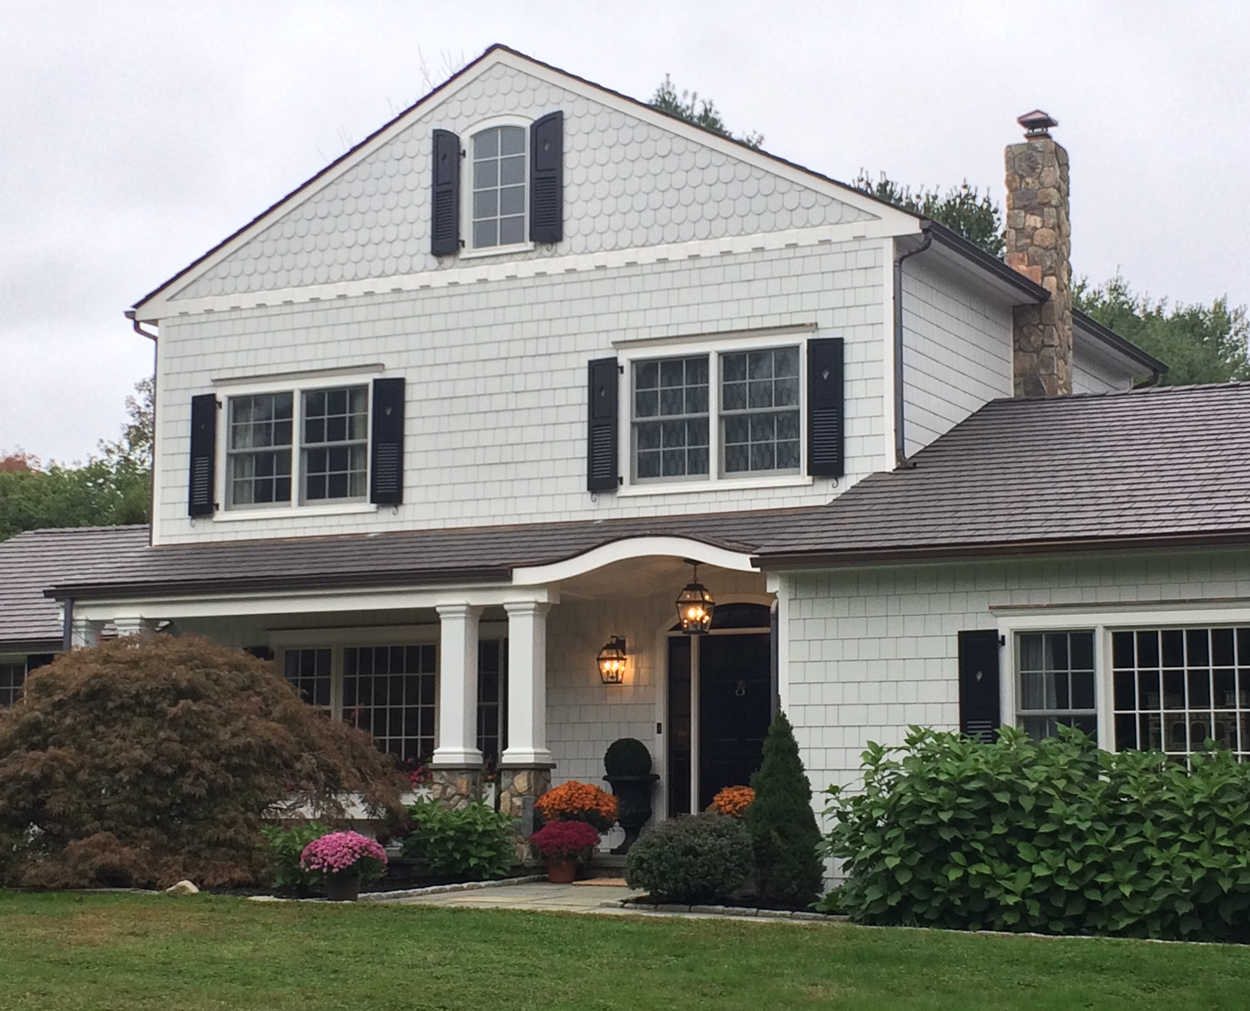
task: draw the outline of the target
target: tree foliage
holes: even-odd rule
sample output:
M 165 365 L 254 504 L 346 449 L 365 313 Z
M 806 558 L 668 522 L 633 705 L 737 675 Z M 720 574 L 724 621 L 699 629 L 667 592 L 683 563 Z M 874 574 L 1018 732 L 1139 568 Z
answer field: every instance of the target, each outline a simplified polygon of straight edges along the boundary
M 1099 286 L 1092 286 L 1083 278 L 1074 287 L 1074 306 L 1167 364 L 1168 370 L 1160 380 L 1163 385 L 1177 385 L 1250 379 L 1250 324 L 1245 306 L 1230 307 L 1227 296 L 1215 300 L 1209 307 L 1199 304 L 1169 304 L 1166 299 L 1154 300 L 1145 295 L 1137 295 L 1123 278 L 1119 275 Z
M 59 656 L 52 664 L 32 672 L 16 705 L 0 712 L 0 877 L 16 884 L 50 887 L 99 885 L 164 886 L 185 877 L 209 885 L 258 880 L 266 864 L 261 829 L 267 817 L 302 812 L 331 820 L 344 818 L 344 801 L 353 793 L 374 811 L 397 807 L 404 780 L 392 757 L 377 750 L 368 734 L 326 717 L 305 703 L 269 663 L 198 637 L 147 636 L 121 639 Z
M 709 98 L 700 100 L 697 92 L 682 90 L 679 94 L 667 73 L 664 80 L 657 88 L 649 104 L 655 109 L 685 121 L 717 135 L 732 139 L 758 150 L 765 139 L 761 133 L 751 132 L 740 136 L 732 133 L 726 125 L 720 112 Z
M 1005 233 L 1001 209 L 988 192 L 982 193 L 965 180 L 958 186 L 942 191 L 937 187 L 913 191 L 911 187 L 897 183 L 881 172 L 876 182 L 862 169 L 851 186 L 873 197 L 936 222 L 950 229 L 995 257 L 1002 257 L 1005 251 Z
M 791 725 L 784 713 L 778 713 L 765 740 L 761 768 L 750 778 L 755 797 L 744 813 L 744 821 L 751 837 L 759 895 L 764 900 L 805 906 L 815 899 L 822 885 L 823 871 L 819 853 L 821 837 L 811 804 L 812 793 Z
M 153 381 L 147 378 L 136 384 L 135 393 L 126 399 L 128 419 L 118 440 L 100 440 L 99 453 L 82 465 L 64 466 L 54 462 L 44 467 L 38 458 L 19 450 L 0 459 L 0 541 L 27 530 L 55 527 L 107 526 L 149 522 L 150 516 L 151 474 L 153 442 Z

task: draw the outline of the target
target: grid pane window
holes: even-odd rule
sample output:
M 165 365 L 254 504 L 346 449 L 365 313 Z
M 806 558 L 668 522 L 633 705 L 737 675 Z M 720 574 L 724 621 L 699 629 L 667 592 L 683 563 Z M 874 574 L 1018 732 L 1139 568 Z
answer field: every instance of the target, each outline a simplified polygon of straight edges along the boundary
M 1184 755 L 1203 748 L 1207 739 L 1244 757 L 1250 754 L 1250 628 L 1120 630 L 1112 633 L 1113 692 L 1117 749 L 1161 750 L 1171 755 Z
M 1019 656 L 1019 680 L 1018 715 L 1022 729 L 1036 740 L 1055 735 L 1059 725 L 1074 727 L 1095 738 L 1097 730 L 1094 659 L 1094 633 L 1089 631 L 1020 634 L 1018 638 Z
M 643 479 L 707 475 L 709 467 L 708 412 L 708 357 L 701 356 L 635 363 L 633 410 L 636 478 Z
M 723 468 L 726 473 L 770 471 L 798 471 L 800 464 L 799 357 L 798 347 L 726 354 L 721 356 L 721 415 L 723 438 Z
M 327 648 L 288 649 L 284 653 L 284 676 L 299 692 L 304 701 L 311 705 L 328 710 L 331 704 L 331 650 Z
M 380 749 L 395 754 L 402 760 L 428 761 L 435 748 L 436 669 L 436 647 L 431 644 L 344 648 L 343 654 L 342 714 L 344 720 L 370 733 Z
M 0 708 L 10 706 L 16 701 L 22 690 L 26 674 L 26 667 L 24 663 L 18 664 L 7 664 L 0 664 Z
M 230 506 L 252 505 L 289 502 L 291 497 L 291 455 L 293 394 L 283 393 L 233 397 L 229 400 L 228 478 L 229 488 L 228 502 Z
M 525 235 L 526 131 L 519 127 L 498 127 L 481 132 L 473 138 L 472 238 L 474 248 L 522 243 Z
M 482 752 L 484 760 L 492 766 L 496 765 L 506 743 L 504 692 L 506 687 L 507 640 L 484 640 L 479 643 L 478 697 L 477 710 L 477 735 L 476 746 Z
M 309 502 L 331 499 L 364 499 L 366 492 L 368 420 L 368 387 L 358 387 L 310 391 L 303 394 L 303 469 L 304 499 Z

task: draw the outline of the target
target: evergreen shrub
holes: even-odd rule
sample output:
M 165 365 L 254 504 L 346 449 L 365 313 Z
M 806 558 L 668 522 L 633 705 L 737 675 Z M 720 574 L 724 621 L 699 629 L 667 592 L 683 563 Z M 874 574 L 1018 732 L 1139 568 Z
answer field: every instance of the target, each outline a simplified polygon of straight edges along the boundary
M 755 797 L 745 809 L 743 820 L 750 834 L 755 863 L 757 892 L 764 902 L 805 907 L 817 900 L 823 883 L 823 868 L 820 854 L 821 836 L 812 806 L 812 790 L 801 760 L 791 725 L 784 713 L 778 713 L 765 740 L 761 768 L 750 778 Z
M 449 809 L 433 800 L 418 801 L 408 808 L 409 817 L 417 828 L 403 840 L 402 852 L 405 857 L 414 860 L 421 870 L 436 875 L 451 875 L 466 880 L 484 880 L 505 877 L 515 861 L 514 829 L 511 818 L 481 802 L 471 803 L 460 809 Z
M 864 753 L 864 790 L 851 795 L 831 786 L 829 853 L 843 860 L 847 881 L 830 900 L 863 922 L 1053 933 L 1086 933 L 1162 938 L 1250 941 L 1250 766 L 1215 748 L 1192 755 L 1187 766 L 1156 752 L 1103 753 L 1079 731 L 1060 727 L 1060 737 L 1036 742 L 1010 727 L 992 744 L 913 727 L 902 747 L 871 746 Z
M 639 838 L 628 852 L 626 860 L 626 881 L 631 888 L 645 889 L 655 900 L 679 903 L 715 902 L 726 898 L 750 876 L 753 866 L 750 838 L 739 820 L 717 813 L 706 812 L 662 821 Z

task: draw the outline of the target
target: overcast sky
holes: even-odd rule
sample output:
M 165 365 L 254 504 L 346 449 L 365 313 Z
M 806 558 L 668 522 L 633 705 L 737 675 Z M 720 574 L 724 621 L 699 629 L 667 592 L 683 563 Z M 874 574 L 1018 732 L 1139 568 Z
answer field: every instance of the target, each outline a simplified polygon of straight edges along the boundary
M 715 100 L 732 130 L 763 132 L 766 150 L 847 181 L 863 167 L 915 185 L 951 185 L 965 178 L 1002 200 L 1002 147 L 1020 136 L 1014 117 L 1039 106 L 1061 121 L 1055 135 L 1071 155 L 1074 272 L 1100 282 L 1119 270 L 1136 289 L 1176 300 L 1250 302 L 1250 201 L 1244 179 L 1250 159 L 1247 65 L 1250 5 L 1243 2 L 927 2 L 643 2 L 488 3 L 471 0 L 248 0 L 244 1 L 0 0 L 0 453 L 19 446 L 47 461 L 82 459 L 120 430 L 126 393 L 152 368 L 152 345 L 130 329 L 122 311 L 427 91 L 425 84 L 498 42 L 637 98 L 648 99 L 664 75 Z

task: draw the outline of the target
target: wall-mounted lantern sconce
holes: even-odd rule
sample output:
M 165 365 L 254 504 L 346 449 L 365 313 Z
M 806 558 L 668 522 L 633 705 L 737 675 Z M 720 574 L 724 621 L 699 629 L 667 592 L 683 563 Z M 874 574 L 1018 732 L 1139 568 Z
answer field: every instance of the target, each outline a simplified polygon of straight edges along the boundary
M 626 640 L 613 635 L 600 651 L 597 658 L 598 666 L 601 679 L 604 684 L 623 684 L 627 663 Z
M 715 607 L 715 602 L 710 592 L 697 581 L 698 562 L 690 559 L 683 560 L 694 567 L 693 579 L 682 591 L 676 601 L 677 610 L 682 632 L 688 635 L 704 634 L 709 631 Z

